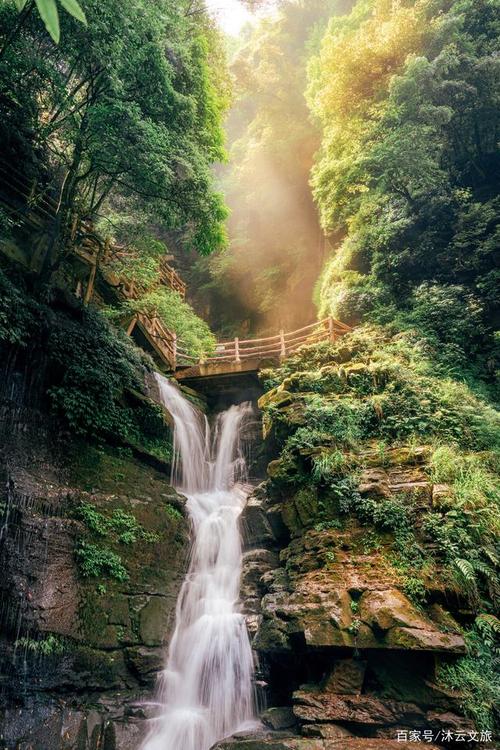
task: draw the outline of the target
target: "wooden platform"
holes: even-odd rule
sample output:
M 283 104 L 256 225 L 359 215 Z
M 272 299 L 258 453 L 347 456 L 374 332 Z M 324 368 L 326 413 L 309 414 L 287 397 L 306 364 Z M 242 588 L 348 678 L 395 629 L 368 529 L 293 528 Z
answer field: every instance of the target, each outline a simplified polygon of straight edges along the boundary
M 240 363 L 229 361 L 199 363 L 190 367 L 183 367 L 176 370 L 175 375 L 176 379 L 182 382 L 204 378 L 208 379 L 213 378 L 218 378 L 222 376 L 245 374 L 258 372 L 263 366 L 263 360 L 257 357 Z M 266 357 L 265 364 L 270 366 L 277 363 L 279 357 L 272 360 Z

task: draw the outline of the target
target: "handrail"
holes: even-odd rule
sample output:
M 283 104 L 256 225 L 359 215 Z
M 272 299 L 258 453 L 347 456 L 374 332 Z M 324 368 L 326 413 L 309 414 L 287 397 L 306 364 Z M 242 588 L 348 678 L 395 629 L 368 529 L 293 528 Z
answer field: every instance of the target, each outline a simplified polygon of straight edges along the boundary
M 324 341 L 333 341 L 353 329 L 349 326 L 331 317 L 328 317 L 293 331 L 287 332 L 281 331 L 273 336 L 244 340 L 240 341 L 237 337 L 230 341 L 218 342 L 214 352 L 209 356 L 203 358 L 198 361 L 199 366 L 206 364 L 239 363 L 246 360 L 273 359 L 281 360 L 304 345 Z M 187 355 L 182 349 L 178 349 L 177 354 L 192 361 L 196 359 L 191 355 Z
M 128 325 L 127 331 L 130 335 L 138 322 L 150 342 L 164 361 L 175 371 L 181 362 L 190 362 L 194 364 L 239 363 L 244 360 L 275 359 L 279 361 L 295 351 L 301 346 L 321 341 L 332 341 L 352 330 L 350 326 L 330 317 L 309 324 L 293 331 L 280 330 L 276 335 L 241 340 L 237 337 L 229 341 L 217 342 L 215 350 L 210 356 L 199 359 L 185 350 L 182 341 L 155 316 L 140 313 L 135 315 Z M 14 167 L 7 169 L 0 160 L 0 184 L 22 197 L 26 205 L 26 213 L 20 210 L 19 199 L 12 195 L 12 203 L 4 198 L 3 202 L 9 210 L 21 217 L 25 223 L 37 226 L 47 217 L 54 218 L 57 212 L 57 203 L 44 191 L 36 195 L 36 182 L 29 184 L 26 178 Z M 93 235 L 93 225 L 86 220 L 74 218 L 73 237 L 80 236 L 80 245 L 75 248 L 75 253 L 92 266 L 91 273 L 95 274 L 95 269 L 100 252 L 94 237 L 82 238 L 82 234 Z M 163 282 L 184 297 L 186 292 L 186 285 L 173 267 L 163 257 L 160 261 L 160 275 Z M 123 254 L 124 246 L 108 242 L 102 255 L 103 267 L 105 272 L 108 259 Z M 119 290 L 125 297 L 134 298 L 142 291 L 138 284 L 123 282 L 119 285 Z

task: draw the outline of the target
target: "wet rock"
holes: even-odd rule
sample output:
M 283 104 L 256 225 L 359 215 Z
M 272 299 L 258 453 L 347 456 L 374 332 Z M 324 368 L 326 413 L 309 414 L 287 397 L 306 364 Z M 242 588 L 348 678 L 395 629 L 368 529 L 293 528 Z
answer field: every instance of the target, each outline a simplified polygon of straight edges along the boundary
M 292 707 L 288 706 L 282 707 L 273 707 L 269 708 L 261 714 L 261 719 L 264 724 L 274 730 L 281 730 L 288 729 L 296 725 L 297 721 L 293 713 Z
M 107 725 L 104 731 L 103 750 L 137 750 L 146 735 L 146 728 L 145 723 L 138 723 L 133 721 L 129 721 L 125 723 L 119 722 L 112 722 Z
M 284 568 L 274 568 L 263 575 L 261 579 L 262 584 L 268 592 L 276 593 L 288 590 L 289 586 L 289 582 L 288 577 Z
M 248 633 L 251 641 L 254 639 L 259 629 L 260 625 L 262 621 L 262 617 L 259 613 L 248 611 L 245 605 L 243 614 L 245 615 L 245 619 Z M 260 602 L 256 606 L 260 611 Z
M 143 643 L 148 646 L 152 646 L 161 645 L 164 640 L 167 629 L 167 623 L 172 611 L 169 601 L 164 597 L 156 596 L 151 598 L 140 613 L 140 636 Z
M 409 649 L 449 652 L 458 654 L 465 653 L 466 649 L 464 640 L 462 636 L 458 634 L 441 632 L 435 629 L 427 630 L 416 628 L 395 627 L 388 632 L 386 639 L 387 645 L 392 648 L 403 649 Z
M 165 659 L 165 655 L 162 649 L 156 648 L 149 648 L 141 645 L 141 647 L 129 648 L 125 650 L 125 656 L 127 664 L 139 677 L 142 683 L 151 683 L 151 676 L 154 675 L 162 669 Z
M 272 532 L 277 543 L 284 545 L 289 540 L 289 532 L 283 520 L 281 504 L 271 504 L 266 507 L 266 516 L 269 524 L 272 530 Z
M 284 389 L 274 388 L 259 398 L 258 403 L 259 408 L 263 410 L 264 409 L 271 405 L 275 406 L 277 408 L 282 408 L 293 402 L 294 395 Z
M 313 489 L 307 488 L 302 488 L 293 496 L 285 500 L 282 505 L 282 517 L 284 523 L 292 535 L 297 534 L 306 528 L 311 526 L 318 513 L 318 498 L 316 493 Z
M 336 739 L 348 737 L 352 737 L 353 733 L 349 730 L 339 725 L 333 723 L 321 724 L 316 723 L 314 724 L 306 724 L 302 726 L 301 731 L 305 737 L 310 737 L 326 739 Z
M 268 652 L 279 653 L 291 651 L 291 645 L 287 629 L 286 623 L 280 619 L 272 617 L 263 617 L 258 625 L 257 631 L 253 640 L 252 646 L 256 651 L 265 653 Z
M 460 633 L 460 627 L 457 622 L 450 613 L 445 610 L 440 604 L 435 603 L 427 608 L 427 613 L 431 620 L 444 630 L 450 631 L 456 633 Z
M 333 670 L 324 683 L 323 688 L 326 692 L 330 692 L 344 694 L 360 694 L 362 689 L 366 670 L 367 662 L 357 659 L 347 659 L 336 662 Z
M 404 594 L 397 589 L 389 588 L 381 591 L 370 591 L 363 594 L 359 602 L 359 616 L 361 620 L 371 627 L 374 627 L 382 631 L 386 631 L 397 625 L 413 628 L 433 628 L 432 623 L 422 616 Z
M 379 498 L 386 498 L 390 496 L 390 492 L 387 473 L 384 470 L 372 468 L 374 469 L 364 469 L 361 473 L 358 489 L 361 495 L 368 495 Z
M 275 567 L 278 561 L 277 556 L 268 550 L 251 550 L 243 554 L 240 595 L 244 602 L 247 598 L 254 597 L 260 598 L 265 593 L 265 585 L 262 580 L 263 576 Z
M 366 725 L 388 726 L 400 724 L 412 727 L 422 727 L 425 723 L 425 713 L 415 704 L 391 700 L 384 700 L 368 695 L 340 695 L 311 691 L 300 690 L 293 694 L 294 706 L 293 710 L 298 719 L 305 722 L 345 722 Z
M 428 724 L 428 726 L 437 732 L 441 730 L 451 729 L 454 732 L 468 732 L 473 730 L 474 726 L 473 722 L 450 711 L 445 712 L 429 711 L 426 716 Z
M 295 735 L 284 732 L 274 732 L 258 731 L 251 733 L 240 733 L 224 740 L 213 746 L 210 750 L 325 750 L 322 740 L 315 740 L 300 738 Z
M 261 497 L 256 497 L 253 494 L 248 500 L 240 517 L 243 539 L 245 547 L 250 547 L 266 545 L 272 545 L 275 541 L 275 536 L 264 506 L 264 499 Z
M 108 622 L 114 625 L 118 625 L 126 627 L 130 625 L 129 605 L 129 601 L 127 597 L 118 595 L 110 599 L 107 604 L 106 609 L 108 616 Z
M 310 737 L 283 736 L 279 737 L 278 733 L 266 735 L 254 736 L 243 735 L 231 737 L 213 746 L 212 750 L 414 750 L 416 743 L 410 742 L 386 739 L 352 737 L 346 736 L 322 739 Z M 439 750 L 437 745 L 426 743 L 426 748 L 433 750 Z

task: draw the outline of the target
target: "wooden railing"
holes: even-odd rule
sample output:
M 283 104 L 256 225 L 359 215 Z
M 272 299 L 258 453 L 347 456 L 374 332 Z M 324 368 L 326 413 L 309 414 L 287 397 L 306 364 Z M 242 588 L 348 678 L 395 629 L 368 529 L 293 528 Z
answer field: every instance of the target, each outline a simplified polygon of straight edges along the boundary
M 323 341 L 329 341 L 333 342 L 339 337 L 352 330 L 351 327 L 331 317 L 327 317 L 319 322 L 313 323 L 291 332 L 285 332 L 281 329 L 277 335 L 262 338 L 244 339 L 235 338 L 229 341 L 218 342 L 214 351 L 210 356 L 200 359 L 189 354 L 186 350 L 181 339 L 176 340 L 174 347 L 175 355 L 175 367 L 211 364 L 233 363 L 238 364 L 246 361 L 257 360 L 280 360 L 293 353 L 302 346 Z
M 19 172 L 0 160 L 0 200 L 4 207 L 20 226 L 25 226 L 32 231 L 42 231 L 54 221 L 58 208 L 56 200 L 49 196 L 44 188 L 39 188 L 36 182 L 30 182 Z M 92 267 L 98 264 L 106 272 L 106 266 L 128 254 L 127 248 L 122 245 L 103 241 L 99 243 L 97 234 L 92 222 L 75 216 L 71 234 L 74 254 L 78 256 Z M 176 291 L 184 298 L 186 293 L 186 285 L 176 271 L 165 259 L 160 258 L 160 280 L 162 284 Z
M 136 325 L 167 367 L 173 371 L 180 368 L 208 364 L 238 364 L 255 360 L 260 363 L 265 360 L 278 361 L 291 354 L 303 345 L 328 340 L 332 341 L 353 329 L 347 325 L 330 317 L 291 332 L 280 331 L 275 335 L 261 338 L 243 339 L 236 337 L 229 341 L 218 342 L 212 355 L 201 359 L 189 353 L 186 344 L 164 325 L 158 317 L 138 313 L 128 322 L 127 333 L 131 335 Z M 57 213 L 57 203 L 44 189 L 38 190 L 36 183 L 29 184 L 23 175 L 0 161 L 0 201 L 20 226 L 24 226 L 33 231 L 43 231 L 54 219 Z M 71 231 L 75 254 L 90 266 L 89 282 L 82 296 L 87 303 L 92 296 L 97 267 L 101 269 L 104 277 L 125 298 L 138 298 L 145 290 L 136 284 L 119 279 L 113 272 L 113 260 L 123 260 L 128 253 L 127 248 L 113 243 L 100 241 L 91 222 L 76 217 Z M 164 258 L 160 260 L 161 283 L 176 291 L 184 298 L 187 286 Z
M 71 229 L 72 253 L 85 262 L 90 267 L 88 280 L 83 290 L 80 283 L 77 288 L 84 302 L 88 303 L 93 298 L 97 268 L 99 268 L 105 281 L 115 288 L 117 294 L 125 299 L 136 299 L 147 290 L 138 285 L 119 278 L 113 271 L 113 263 L 119 260 L 123 262 L 130 252 L 126 247 L 118 244 L 100 240 L 92 223 L 75 216 Z M 19 227 L 28 231 L 31 235 L 47 231 L 56 217 L 58 208 L 57 203 L 47 192 L 45 188 L 39 188 L 35 182 L 31 183 L 20 173 L 0 160 L 0 202 Z M 157 317 L 141 314 L 136 316 L 128 323 L 127 333 L 131 334 L 137 324 L 150 346 L 169 369 L 175 369 L 176 361 L 176 335 L 165 327 Z M 165 259 L 160 258 L 160 284 L 175 290 L 184 299 L 186 292 L 186 285 L 174 269 Z M 32 262 L 28 258 L 27 265 Z

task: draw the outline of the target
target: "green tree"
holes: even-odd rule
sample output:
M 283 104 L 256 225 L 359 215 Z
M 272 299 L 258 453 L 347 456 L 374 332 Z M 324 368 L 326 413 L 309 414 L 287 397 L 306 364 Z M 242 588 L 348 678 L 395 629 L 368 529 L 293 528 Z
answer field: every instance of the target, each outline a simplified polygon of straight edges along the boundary
M 427 329 L 437 345 L 450 343 L 448 330 L 454 330 L 454 345 L 460 348 L 463 361 L 486 348 L 482 361 L 490 367 L 494 346 L 492 329 L 497 322 L 498 275 L 494 248 L 498 241 L 498 200 L 494 191 L 499 158 L 495 143 L 498 112 L 498 63 L 495 53 L 499 31 L 495 2 L 459 0 L 450 5 L 423 0 L 409 5 L 390 5 L 379 0 L 358 3 L 349 16 L 331 21 L 319 52 L 310 65 L 309 104 L 322 125 L 322 146 L 313 173 L 312 184 L 324 228 L 336 239 L 337 247 L 325 267 L 319 289 L 320 314 L 330 312 L 351 323 L 366 319 L 410 325 L 430 319 L 431 299 L 438 305 L 447 298 L 457 320 Z
M 227 95 L 220 85 L 222 74 L 213 75 L 210 60 L 216 34 L 204 12 L 191 13 L 191 2 L 184 0 L 171 6 L 128 0 L 87 0 L 85 7 L 88 24 L 86 28 L 68 15 L 61 17 L 62 34 L 59 46 L 50 43 L 38 18 L 30 14 L 19 34 L 10 43 L 0 64 L 2 82 L 0 111 L 8 148 L 25 151 L 27 161 L 44 162 L 46 180 L 58 184 L 55 216 L 50 225 L 48 248 L 43 265 L 43 274 L 49 277 L 60 265 L 69 249 L 75 217 L 93 220 L 105 212 L 113 196 L 122 195 L 144 215 L 159 221 L 164 228 L 176 232 L 182 244 L 206 254 L 225 243 L 223 223 L 226 213 L 221 196 L 213 190 L 211 163 L 224 158 L 220 123 Z M 17 24 L 15 5 L 4 4 L 0 10 L 0 23 L 6 37 Z

